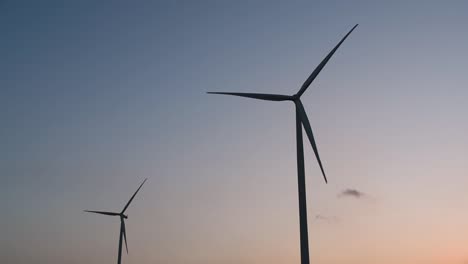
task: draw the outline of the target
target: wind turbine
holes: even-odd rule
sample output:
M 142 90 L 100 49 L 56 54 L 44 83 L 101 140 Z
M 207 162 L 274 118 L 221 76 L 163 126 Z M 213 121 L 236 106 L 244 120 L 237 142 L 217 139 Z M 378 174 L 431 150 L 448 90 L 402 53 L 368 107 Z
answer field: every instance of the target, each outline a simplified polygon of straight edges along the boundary
M 121 263 L 122 243 L 122 237 L 125 241 L 125 244 L 127 253 L 128 255 L 128 248 L 126 234 L 125 221 L 128 217 L 128 216 L 124 214 L 127 209 L 134 198 L 147 179 L 145 179 L 130 199 L 120 213 L 110 212 L 101 211 L 97 211 L 83 210 L 86 212 L 114 216 L 119 216 L 121 224 L 120 228 L 119 241 L 118 258 L 118 262 L 116 263 L 120 264 Z
M 303 148 L 302 125 L 306 132 L 319 165 L 325 182 L 327 183 L 327 179 L 324 171 L 310 124 L 302 103 L 300 99 L 302 95 L 314 80 L 329 60 L 344 41 L 358 25 L 357 23 L 341 40 L 321 62 L 303 84 L 298 92 L 294 95 L 267 94 L 251 93 L 221 92 L 207 92 L 210 94 L 217 94 L 238 96 L 262 100 L 273 101 L 290 101 L 294 102 L 296 111 L 296 130 L 297 152 L 298 189 L 299 203 L 300 233 L 301 263 L 304 264 L 309 264 L 308 228 L 307 223 L 307 214 L 306 197 L 305 178 L 304 157 Z

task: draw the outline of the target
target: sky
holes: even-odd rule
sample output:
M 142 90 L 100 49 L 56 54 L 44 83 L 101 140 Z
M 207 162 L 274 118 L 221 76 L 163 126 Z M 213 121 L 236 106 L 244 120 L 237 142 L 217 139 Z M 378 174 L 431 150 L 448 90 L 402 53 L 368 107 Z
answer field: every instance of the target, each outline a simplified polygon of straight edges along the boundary
M 302 97 L 330 184 L 324 183 L 310 146 L 305 144 L 305 156 L 311 263 L 334 264 L 468 264 L 468 177 L 468 124 L 465 117 L 468 112 L 467 1 L 75 1 L 6 1 L 0 2 L 0 202 L 2 233 L 0 240 L 0 263 L 111 263 L 117 260 L 119 218 L 88 214 L 82 210 L 120 211 L 144 178 L 149 178 L 128 210 L 127 231 L 130 254 L 123 257 L 123 263 L 215 264 L 292 263 L 300 262 L 294 115 L 293 103 L 267 102 L 224 96 L 207 95 L 206 91 L 222 91 L 294 94 L 316 66 L 353 25 L 360 23 Z

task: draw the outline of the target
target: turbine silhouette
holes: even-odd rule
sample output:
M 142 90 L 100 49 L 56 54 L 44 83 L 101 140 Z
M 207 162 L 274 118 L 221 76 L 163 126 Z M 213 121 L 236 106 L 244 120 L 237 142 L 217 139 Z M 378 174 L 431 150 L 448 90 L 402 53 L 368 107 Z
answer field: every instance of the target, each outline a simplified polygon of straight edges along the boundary
M 114 216 L 119 216 L 121 224 L 120 228 L 119 239 L 118 260 L 118 264 L 122 263 L 121 262 L 122 244 L 122 239 L 124 239 L 127 253 L 128 255 L 128 250 L 127 239 L 126 235 L 125 220 L 129 217 L 123 213 L 127 210 L 127 209 L 132 201 L 147 179 L 145 179 L 127 203 L 123 209 L 120 213 L 110 212 L 101 211 L 97 211 L 83 210 L 86 212 L 100 214 Z
M 327 184 L 327 180 L 309 121 L 300 98 L 317 76 L 336 51 L 344 41 L 358 25 L 357 23 L 341 40 L 321 62 L 303 84 L 298 92 L 294 95 L 267 94 L 251 93 L 219 92 L 208 92 L 208 94 L 217 94 L 238 96 L 262 100 L 273 101 L 290 101 L 294 102 L 296 111 L 296 130 L 297 152 L 298 189 L 299 203 L 300 233 L 301 263 L 304 264 L 309 264 L 309 254 L 308 237 L 307 216 L 306 195 L 305 180 L 304 157 L 303 148 L 302 125 L 304 128 L 313 150 L 325 181 Z

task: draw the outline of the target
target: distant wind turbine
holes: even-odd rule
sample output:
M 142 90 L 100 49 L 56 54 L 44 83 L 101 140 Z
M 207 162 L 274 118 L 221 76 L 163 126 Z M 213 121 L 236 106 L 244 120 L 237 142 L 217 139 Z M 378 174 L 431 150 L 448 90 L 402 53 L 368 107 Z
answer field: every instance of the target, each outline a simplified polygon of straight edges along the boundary
M 119 216 L 121 222 L 119 238 L 118 260 L 118 264 L 121 264 L 122 243 L 122 237 L 125 241 L 125 244 L 127 253 L 128 255 L 128 250 L 127 239 L 126 235 L 125 220 L 129 217 L 123 213 L 127 210 L 127 209 L 134 198 L 147 179 L 145 179 L 130 199 L 120 213 L 110 212 L 99 211 L 95 211 L 83 210 L 86 212 L 114 216 Z
M 267 94 L 251 93 L 221 92 L 208 92 L 208 94 L 215 94 L 230 95 L 250 98 L 271 101 L 290 101 L 294 102 L 296 110 L 296 130 L 297 152 L 298 189 L 299 203 L 300 231 L 301 259 L 301 264 L 309 264 L 309 255 L 308 236 L 307 217 L 306 194 L 305 179 L 304 156 L 303 150 L 302 125 L 306 132 L 319 165 L 325 182 L 327 183 L 327 179 L 324 171 L 310 124 L 302 103 L 300 99 L 302 95 L 314 80 L 329 60 L 344 41 L 358 25 L 357 23 L 341 40 L 322 61 L 311 74 L 304 83 L 298 92 L 294 95 Z

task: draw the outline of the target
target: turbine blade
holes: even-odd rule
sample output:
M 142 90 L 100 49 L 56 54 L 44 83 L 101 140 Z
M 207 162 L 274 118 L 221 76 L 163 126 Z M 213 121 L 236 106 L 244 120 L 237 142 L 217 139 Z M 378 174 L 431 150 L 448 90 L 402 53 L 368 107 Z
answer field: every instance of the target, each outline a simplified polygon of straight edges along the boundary
M 125 222 L 123 218 L 121 218 L 121 227 L 123 228 L 121 228 L 123 235 L 125 243 L 126 249 L 127 255 L 128 253 L 128 247 L 127 242 L 126 231 Z
M 322 164 L 318 151 L 316 144 L 310 124 L 310 123 L 307 116 L 303 106 L 300 100 L 297 100 L 296 105 L 299 111 L 300 118 L 310 142 L 314 152 L 319 165 L 325 181 L 327 184 L 327 180 Z
M 110 212 L 100 211 L 96 211 L 84 210 L 84 212 L 94 213 L 99 214 L 107 215 L 116 216 L 120 214 L 118 213 Z
M 146 181 L 148 179 L 145 179 L 133 195 L 128 202 L 122 211 L 121 214 L 123 214 L 126 210 L 136 195 Z
M 256 99 L 271 101 L 281 101 L 292 100 L 292 97 L 287 95 L 269 94 L 249 93 L 240 93 L 222 92 L 206 92 L 209 94 L 215 94 L 230 95 L 244 97 Z
M 358 25 L 357 23 L 341 40 L 330 52 L 315 69 L 301 87 L 297 95 L 298 96 L 300 97 L 306 90 L 317 76 L 324 67 L 329 60 L 340 46 L 351 33 Z

